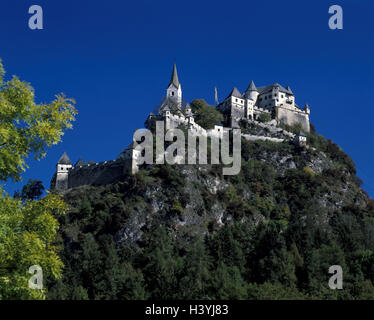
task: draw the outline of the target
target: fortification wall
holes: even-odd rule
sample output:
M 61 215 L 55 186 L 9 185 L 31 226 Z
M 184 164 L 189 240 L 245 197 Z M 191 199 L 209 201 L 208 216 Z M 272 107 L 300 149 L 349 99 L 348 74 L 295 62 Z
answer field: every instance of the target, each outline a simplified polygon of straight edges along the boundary
M 96 164 L 89 164 L 79 167 L 75 168 L 69 172 L 68 188 L 72 188 L 84 185 L 103 185 L 116 182 L 116 181 L 120 180 L 122 176 L 128 172 L 130 163 L 126 160 L 118 160 L 116 161 L 112 161 L 104 162 Z
M 301 111 L 300 112 L 287 109 L 282 107 L 278 107 L 277 114 L 277 120 L 281 121 L 286 124 L 291 125 L 291 126 L 297 123 L 300 123 L 302 127 L 303 131 L 308 132 L 310 131 L 309 115 Z
M 284 140 L 285 139 L 269 137 L 263 136 L 259 136 L 246 134 L 242 134 L 243 137 L 248 141 L 254 141 L 259 140 L 266 141 L 279 142 L 283 142 Z

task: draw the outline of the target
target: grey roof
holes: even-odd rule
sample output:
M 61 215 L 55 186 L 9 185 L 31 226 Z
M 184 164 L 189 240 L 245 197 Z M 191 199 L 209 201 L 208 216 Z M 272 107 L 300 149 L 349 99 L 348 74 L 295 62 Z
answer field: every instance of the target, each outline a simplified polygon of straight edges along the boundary
M 70 159 L 67 155 L 65 151 L 58 161 L 58 164 L 61 164 L 72 165 L 72 163 Z
M 300 136 L 305 137 L 307 136 L 303 133 L 305 132 L 300 131 L 298 134 Z
M 74 167 L 81 166 L 85 165 L 85 163 L 83 159 L 81 157 L 76 163 L 74 166 Z
M 288 86 L 287 85 L 286 90 L 287 90 L 291 93 L 293 94 L 293 93 L 290 87 Z
M 243 95 L 244 98 L 248 98 L 250 93 L 250 92 L 255 91 L 257 91 L 257 89 L 253 81 L 253 79 L 250 84 L 246 90 Z
M 173 69 L 170 82 L 168 86 L 169 87 L 173 84 L 174 86 L 178 88 L 180 85 L 177 72 L 176 64 L 174 63 Z
M 277 83 L 271 85 L 260 87 L 258 87 L 257 90 L 260 94 L 264 94 L 265 93 L 270 92 L 272 91 L 274 87 L 278 86 L 279 87 L 279 91 L 285 93 L 292 95 L 293 95 L 293 92 L 285 88 Z
M 234 88 L 231 92 L 228 97 L 233 96 L 238 98 L 242 98 L 242 95 L 236 87 L 234 87 Z
M 252 80 L 249 86 L 246 91 L 257 91 L 257 89 L 255 85 L 253 80 Z

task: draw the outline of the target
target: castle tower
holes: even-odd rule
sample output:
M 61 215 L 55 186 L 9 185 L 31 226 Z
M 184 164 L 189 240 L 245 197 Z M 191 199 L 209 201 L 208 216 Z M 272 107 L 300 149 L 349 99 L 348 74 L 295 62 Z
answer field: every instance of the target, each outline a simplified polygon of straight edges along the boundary
M 250 84 L 244 94 L 244 96 L 245 98 L 253 100 L 255 103 L 257 100 L 257 96 L 258 98 L 259 93 L 255 85 L 253 79 Z
M 60 158 L 56 166 L 56 174 L 55 189 L 58 190 L 64 190 L 68 189 L 68 179 L 69 171 L 72 167 L 72 163 L 68 156 L 67 155 L 65 151 L 62 156 Z
M 181 107 L 182 103 L 182 92 L 181 85 L 179 81 L 177 71 L 176 64 L 174 64 L 170 82 L 167 89 L 167 98 L 170 98 L 176 101 L 178 106 Z

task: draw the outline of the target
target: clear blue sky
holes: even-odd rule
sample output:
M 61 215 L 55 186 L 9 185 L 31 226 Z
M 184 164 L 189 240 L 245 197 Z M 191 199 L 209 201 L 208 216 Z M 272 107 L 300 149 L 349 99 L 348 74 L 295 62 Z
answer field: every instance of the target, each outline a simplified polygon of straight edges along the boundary
M 320 133 L 340 145 L 353 159 L 367 191 L 374 197 L 374 172 L 372 164 L 374 156 L 373 112 L 374 76 L 374 6 L 372 0 L 296 1 L 235 1 L 160 1 L 149 0 L 129 1 L 15 0 L 2 0 L 0 14 L 0 55 L 9 76 L 16 75 L 32 84 L 36 91 L 37 102 L 48 102 L 58 93 L 63 92 L 76 99 L 79 113 L 73 129 L 67 132 L 60 144 L 51 148 L 46 158 L 39 162 L 29 159 L 30 168 L 24 175 L 24 183 L 30 178 L 42 180 L 47 187 L 58 159 L 65 150 L 74 163 L 80 156 L 87 160 L 103 161 L 115 158 L 131 142 L 133 130 L 143 127 L 144 121 L 163 96 L 170 77 L 173 61 L 177 62 L 184 98 L 188 101 L 197 98 L 204 98 L 210 103 L 214 103 L 214 86 L 217 86 L 220 100 L 235 86 L 243 92 L 252 78 L 260 86 L 277 82 L 291 87 L 296 97 L 296 103 L 302 106 L 307 102 L 311 108 L 311 121 Z M 328 27 L 328 7 L 334 4 L 341 5 L 344 11 L 344 29 L 332 31 Z M 41 5 L 44 11 L 44 30 L 29 30 L 28 25 L 28 8 L 34 4 Z M 22 185 L 8 184 L 6 188 L 11 193 Z

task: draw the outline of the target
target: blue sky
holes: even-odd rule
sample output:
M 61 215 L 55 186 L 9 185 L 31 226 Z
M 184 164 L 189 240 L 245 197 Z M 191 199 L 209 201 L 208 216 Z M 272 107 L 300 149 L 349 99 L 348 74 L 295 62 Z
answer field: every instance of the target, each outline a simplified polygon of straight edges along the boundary
M 170 77 L 173 62 L 176 61 L 185 101 L 203 97 L 210 103 L 214 103 L 214 85 L 218 88 L 219 99 L 224 99 L 234 86 L 243 91 L 253 78 L 257 87 L 277 82 L 291 87 L 296 97 L 296 103 L 302 106 L 307 102 L 311 109 L 311 121 L 320 133 L 336 142 L 353 158 L 358 170 L 358 176 L 364 180 L 364 188 L 374 197 L 374 172 L 372 164 L 374 156 L 373 109 L 374 69 L 373 0 L 319 1 L 182 1 L 95 1 L 2 0 L 0 14 L 0 54 L 8 76 L 16 75 L 32 84 L 36 91 L 37 102 L 49 102 L 60 92 L 76 99 L 79 113 L 73 129 L 66 133 L 62 143 L 50 148 L 46 158 L 39 162 L 29 159 L 30 168 L 23 176 L 25 183 L 29 178 L 42 180 L 47 188 L 59 156 L 66 151 L 74 163 L 80 157 L 98 162 L 115 158 L 131 142 L 133 131 L 142 127 L 146 118 L 163 96 Z M 334 3 L 343 7 L 344 30 L 330 30 L 328 26 L 328 7 Z M 35 4 L 42 6 L 44 13 L 44 30 L 30 30 L 28 26 L 28 8 Z M 7 183 L 6 189 L 11 193 L 23 185 Z

